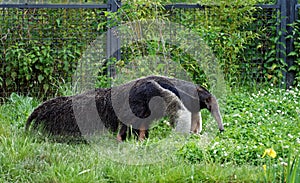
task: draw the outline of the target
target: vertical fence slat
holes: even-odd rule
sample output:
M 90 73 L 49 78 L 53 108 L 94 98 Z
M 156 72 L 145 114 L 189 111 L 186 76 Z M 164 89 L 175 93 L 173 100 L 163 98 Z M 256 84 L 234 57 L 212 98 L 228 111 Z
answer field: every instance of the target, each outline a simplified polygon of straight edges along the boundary
M 280 5 L 280 26 L 279 53 L 279 59 L 287 64 L 287 70 L 288 71 L 283 71 L 285 86 L 288 88 L 293 85 L 293 84 L 295 77 L 295 73 L 294 71 L 290 71 L 288 70 L 294 63 L 295 58 L 296 57 L 288 55 L 294 50 L 294 40 L 292 34 L 292 30 L 293 31 L 292 25 L 296 20 L 296 10 L 297 0 L 277 0 Z
M 120 40 L 116 32 L 116 28 L 114 27 L 109 27 L 107 33 L 107 42 L 106 44 L 107 48 L 106 50 L 107 62 L 110 62 L 112 59 L 119 60 L 121 59 Z M 121 7 L 121 1 L 119 0 L 108 0 L 108 11 L 111 12 L 117 12 L 119 8 L 120 5 Z M 116 74 L 114 64 L 108 63 L 108 69 L 107 67 L 108 73 L 107 73 L 110 77 L 114 77 Z

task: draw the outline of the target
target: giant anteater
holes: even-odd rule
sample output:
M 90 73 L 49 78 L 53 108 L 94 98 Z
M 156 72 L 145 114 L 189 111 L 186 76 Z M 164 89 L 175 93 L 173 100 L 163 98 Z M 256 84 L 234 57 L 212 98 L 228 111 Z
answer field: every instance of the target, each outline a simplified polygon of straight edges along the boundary
M 41 125 L 43 129 L 51 134 L 58 135 L 78 136 L 93 134 L 106 129 L 113 132 L 117 132 L 121 123 L 121 128 L 117 137 L 120 140 L 125 140 L 127 127 L 131 126 L 135 129 L 140 130 L 139 138 L 143 139 L 151 122 L 166 115 L 170 116 L 174 127 L 180 118 L 184 120 L 182 116 L 191 115 L 191 122 L 187 124 L 193 133 L 198 133 L 201 129 L 201 118 L 199 111 L 205 108 L 209 110 L 217 122 L 220 131 L 224 130 L 218 104 L 216 98 L 205 88 L 183 80 L 161 76 L 149 76 L 134 80 L 125 84 L 115 87 L 104 89 L 100 88 L 76 95 L 63 97 L 57 97 L 43 103 L 35 109 L 29 117 L 26 124 L 25 129 L 28 130 L 33 122 L 32 128 L 35 129 Z

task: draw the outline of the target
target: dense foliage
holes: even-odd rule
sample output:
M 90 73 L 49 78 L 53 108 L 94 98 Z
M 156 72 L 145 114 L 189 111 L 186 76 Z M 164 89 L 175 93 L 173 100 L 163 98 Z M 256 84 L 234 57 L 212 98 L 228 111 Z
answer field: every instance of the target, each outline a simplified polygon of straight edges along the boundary
M 54 94 L 59 84 L 71 82 L 73 73 L 76 68 L 78 60 L 89 43 L 105 29 L 97 26 L 100 22 L 106 20 L 101 11 L 90 9 L 85 10 L 67 9 L 0 9 L 1 13 L 4 18 L 0 20 L 1 34 L 0 48 L 2 53 L 0 55 L 1 62 L 0 67 L 1 72 L 0 77 L 1 94 L 9 93 L 16 91 L 36 96 L 43 97 Z M 79 20 L 85 23 L 79 23 Z
M 165 9 L 164 5 L 175 1 L 147 1 L 143 0 L 135 1 L 124 1 L 118 13 L 110 13 L 103 10 L 87 9 L 0 9 L 1 13 L 4 18 L 0 20 L 1 34 L 0 48 L 2 53 L 0 57 L 1 61 L 0 67 L 1 71 L 0 78 L 0 93 L 4 97 L 15 91 L 41 97 L 49 97 L 57 94 L 59 86 L 63 83 L 70 83 L 79 61 L 83 56 L 86 50 L 98 36 L 106 32 L 107 28 L 136 21 L 151 20 L 161 20 L 173 22 L 188 29 L 195 34 L 199 35 L 212 50 L 225 75 L 226 81 L 231 85 L 254 85 L 265 81 L 279 84 L 283 79 L 282 71 L 288 70 L 295 70 L 299 79 L 299 65 L 298 60 L 292 68 L 286 68 L 286 64 L 282 60 L 276 59 L 278 38 L 276 34 L 276 15 L 276 11 L 265 11 L 253 5 L 260 3 L 275 3 L 271 1 L 239 1 L 223 0 L 218 2 L 207 0 L 200 2 L 207 8 L 201 9 Z M 193 56 L 186 54 L 182 48 L 157 40 L 148 39 L 138 43 L 122 47 L 122 59 L 116 65 L 121 68 L 130 63 L 134 67 L 139 67 L 147 71 L 147 66 L 137 62 L 137 58 L 142 58 L 146 55 L 154 57 L 163 57 L 180 63 L 189 74 L 192 79 L 199 83 L 207 83 L 207 77 Z M 97 87 L 102 86 L 107 86 L 107 79 L 104 72 L 99 71 Z M 99 60 L 105 60 L 105 50 L 100 50 Z M 160 74 L 167 67 L 161 67 L 153 74 Z M 297 56 L 298 47 L 296 42 L 296 54 L 292 53 Z M 86 3 L 94 3 L 92 0 Z

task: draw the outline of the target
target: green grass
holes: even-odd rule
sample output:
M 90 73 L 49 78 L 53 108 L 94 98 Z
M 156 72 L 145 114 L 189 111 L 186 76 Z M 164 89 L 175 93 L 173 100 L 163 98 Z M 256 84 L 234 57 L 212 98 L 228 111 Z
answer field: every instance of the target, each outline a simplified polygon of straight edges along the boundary
M 251 93 L 245 89 L 233 90 L 227 94 L 226 105 L 221 105 L 226 131 L 220 135 L 217 131 L 217 126 L 207 111 L 203 112 L 204 130 L 201 136 L 191 135 L 183 136 L 174 134 L 164 122 L 156 124 L 150 134 L 150 138 L 141 143 L 131 139 L 123 143 L 117 143 L 113 135 L 106 135 L 96 142 L 90 144 L 56 143 L 46 137 L 41 138 L 43 134 L 28 134 L 24 132 L 24 125 L 27 117 L 39 102 L 34 99 L 13 94 L 6 103 L 0 106 L 0 182 L 285 182 L 295 182 L 299 181 L 300 164 L 297 158 L 300 148 L 300 89 L 295 88 L 288 91 L 272 87 Z M 275 158 L 267 157 L 261 158 L 266 148 L 273 148 L 277 154 Z M 267 167 L 266 171 L 263 170 L 263 164 Z

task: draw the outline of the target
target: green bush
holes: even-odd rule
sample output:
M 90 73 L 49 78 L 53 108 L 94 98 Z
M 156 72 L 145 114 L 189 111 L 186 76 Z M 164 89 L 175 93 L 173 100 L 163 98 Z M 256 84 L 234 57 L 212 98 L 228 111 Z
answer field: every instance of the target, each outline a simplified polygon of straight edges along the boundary
M 234 1 L 224 0 L 216 2 L 209 0 L 200 2 L 207 7 L 203 9 L 173 9 L 169 11 L 162 9 L 163 4 L 168 4 L 168 2 L 155 1 L 149 2 L 139 1 L 139 6 L 134 5 L 128 1 L 124 1 L 119 16 L 123 18 L 120 21 L 126 22 L 149 19 L 166 19 L 179 25 L 187 28 L 201 37 L 212 50 L 215 55 L 229 85 L 249 85 L 253 86 L 258 83 L 266 82 L 270 82 L 277 85 L 281 83 L 283 76 L 282 72 L 285 71 L 286 65 L 283 60 L 277 59 L 276 55 L 278 52 L 278 35 L 276 35 L 276 29 L 278 25 L 277 19 L 278 15 L 276 12 L 270 12 L 254 6 L 264 1 Z M 173 45 L 162 44 L 160 41 L 150 41 L 130 46 L 123 50 L 124 55 L 122 63 L 127 64 L 136 58 L 142 55 L 165 55 L 175 61 L 178 61 L 189 74 L 192 79 L 198 83 L 207 84 L 207 79 L 201 67 L 190 55 L 186 55 L 177 47 Z
M 98 30 L 98 23 L 106 19 L 101 15 L 101 10 L 84 9 L 1 9 L 0 11 L 4 18 L 0 20 L 1 31 L 0 35 L 1 39 L 0 49 L 2 50 L 0 68 L 0 83 L 1 87 L 0 92 L 2 95 L 11 93 L 15 91 L 45 98 L 52 96 L 58 91 L 57 87 L 63 82 L 71 82 L 75 70 L 79 59 L 90 42 L 95 39 L 97 35 L 101 34 L 105 29 Z M 78 24 L 79 18 L 82 23 Z

